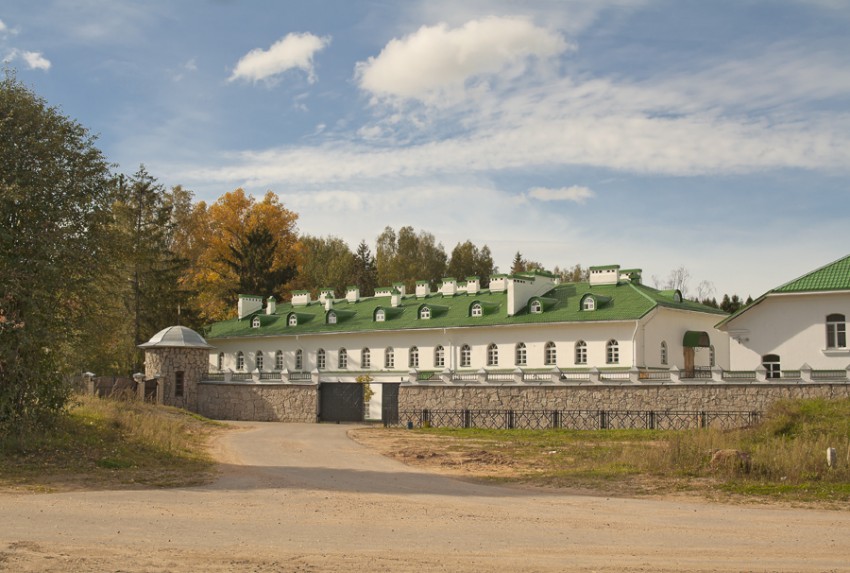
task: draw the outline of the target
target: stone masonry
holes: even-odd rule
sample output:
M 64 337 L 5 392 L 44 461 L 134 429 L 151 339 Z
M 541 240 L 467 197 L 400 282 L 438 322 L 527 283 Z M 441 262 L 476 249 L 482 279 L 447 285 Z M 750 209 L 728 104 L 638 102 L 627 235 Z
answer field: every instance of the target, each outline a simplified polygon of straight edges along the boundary
M 479 385 L 449 386 L 427 385 L 402 385 L 399 390 L 399 410 L 522 410 L 617 410 L 626 411 L 643 410 L 666 411 L 764 411 L 774 402 L 784 399 L 809 398 L 850 398 L 850 388 L 848 384 L 811 383 L 787 384 L 758 383 L 754 384 L 701 384 L 586 386 L 511 386 Z
M 198 388 L 198 403 L 196 411 L 203 416 L 215 419 L 255 421 L 299 422 L 317 422 L 318 386 L 314 384 L 259 383 L 255 384 L 211 382 L 207 381 L 200 384 Z

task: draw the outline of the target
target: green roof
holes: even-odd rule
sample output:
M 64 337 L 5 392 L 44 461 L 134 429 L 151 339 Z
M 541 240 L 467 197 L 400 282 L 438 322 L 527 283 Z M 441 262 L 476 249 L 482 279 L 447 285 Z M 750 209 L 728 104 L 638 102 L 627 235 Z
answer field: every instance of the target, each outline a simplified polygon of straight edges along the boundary
M 657 307 L 680 309 L 724 316 L 723 312 L 691 301 L 675 302 L 652 287 L 626 282 L 614 285 L 596 285 L 591 288 L 587 282 L 558 284 L 537 300 L 545 301 L 544 312 L 537 314 L 530 313 L 527 305 L 512 316 L 506 316 L 507 293 L 503 291 L 493 292 L 486 289 L 473 294 L 461 292 L 452 297 L 433 296 L 428 299 L 427 306 L 446 311 L 432 314 L 431 319 L 419 320 L 417 310 L 424 302 L 413 295 L 402 296 L 399 308 L 393 308 L 385 297 L 367 297 L 355 302 L 343 300 L 334 304 L 334 310 L 348 315 L 346 320 L 333 324 L 326 324 L 324 305 L 316 302 L 295 307 L 288 303 L 278 305 L 274 314 L 267 317 L 260 328 L 252 328 L 249 319 L 233 319 L 212 324 L 205 330 L 206 339 L 276 335 L 281 336 L 311 333 L 356 332 L 409 329 L 438 328 L 547 323 L 566 323 L 637 320 Z M 587 293 L 610 299 L 608 303 L 594 311 L 580 311 L 580 300 Z M 479 301 L 488 312 L 476 317 L 470 316 L 469 309 L 472 301 Z M 290 328 L 285 317 L 297 307 L 298 325 Z M 387 316 L 386 322 L 374 322 L 374 313 L 379 307 L 384 309 Z M 305 321 L 305 314 L 321 318 Z
M 850 290 L 850 254 L 838 260 L 819 268 L 770 291 L 778 293 L 822 291 L 841 290 Z
M 740 309 L 717 324 L 716 328 L 725 325 L 745 312 L 761 303 L 766 297 L 772 294 L 804 293 L 811 292 L 824 292 L 846 290 L 850 290 L 850 255 L 841 258 L 771 290 L 759 297 L 750 304 Z

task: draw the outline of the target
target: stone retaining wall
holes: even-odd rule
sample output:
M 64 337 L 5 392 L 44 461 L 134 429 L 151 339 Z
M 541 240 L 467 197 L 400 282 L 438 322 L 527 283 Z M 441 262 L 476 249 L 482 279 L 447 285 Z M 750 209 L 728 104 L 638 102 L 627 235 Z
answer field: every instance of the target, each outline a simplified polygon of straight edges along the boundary
M 270 383 L 253 384 L 208 382 L 198 384 L 198 413 L 209 418 L 224 420 L 295 422 L 317 422 L 318 386 L 314 384 L 305 385 Z
M 591 410 L 718 411 L 764 411 L 773 403 L 781 399 L 804 398 L 850 398 L 850 385 L 818 383 L 782 384 L 759 383 L 755 384 L 701 384 L 602 386 L 492 386 L 475 385 L 455 386 L 421 385 L 402 385 L 399 390 L 399 411 L 428 409 L 433 410 L 468 409 L 473 410 Z

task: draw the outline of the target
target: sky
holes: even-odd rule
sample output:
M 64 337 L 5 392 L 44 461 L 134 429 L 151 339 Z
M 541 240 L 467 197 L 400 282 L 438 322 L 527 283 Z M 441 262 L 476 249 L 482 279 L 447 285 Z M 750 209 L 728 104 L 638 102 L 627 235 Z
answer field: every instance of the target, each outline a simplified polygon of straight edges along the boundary
M 196 199 L 210 202 L 239 187 L 259 198 L 271 189 L 298 216 L 298 231 L 307 235 L 341 237 L 354 249 L 362 239 L 371 246 L 383 228 L 409 226 L 432 233 L 448 252 L 461 241 L 490 246 L 500 272 L 509 272 L 515 252 L 551 268 L 616 264 L 642 269 L 645 284 L 662 286 L 673 269 L 687 268 L 691 296 L 702 281 L 710 281 L 718 299 L 725 293 L 756 296 L 850 252 L 850 2 L 842 0 L 542 0 L 510 1 L 444 0 L 230 1 L 10 0 L 0 4 L 0 57 L 27 86 L 98 136 L 97 145 L 121 173 L 132 174 L 141 164 L 164 185 L 192 189 Z

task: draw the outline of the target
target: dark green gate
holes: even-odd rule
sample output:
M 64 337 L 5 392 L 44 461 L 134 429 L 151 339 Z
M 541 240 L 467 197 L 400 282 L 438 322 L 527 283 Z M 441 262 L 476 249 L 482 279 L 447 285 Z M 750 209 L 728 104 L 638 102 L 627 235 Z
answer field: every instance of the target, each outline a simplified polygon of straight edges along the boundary
M 364 417 L 364 389 L 361 383 L 322 383 L 319 387 L 319 422 L 362 422 Z

